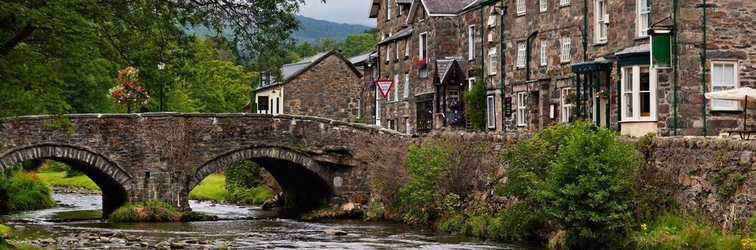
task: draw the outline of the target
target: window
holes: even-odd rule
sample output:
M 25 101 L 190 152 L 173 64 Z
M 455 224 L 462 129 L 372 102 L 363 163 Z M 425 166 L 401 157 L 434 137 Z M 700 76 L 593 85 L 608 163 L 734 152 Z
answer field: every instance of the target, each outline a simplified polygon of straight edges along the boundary
M 548 44 L 546 40 L 541 40 L 540 59 L 540 65 L 543 66 L 547 66 L 548 62 Z
M 396 125 L 394 120 L 392 119 L 387 119 L 387 128 L 392 130 L 396 130 Z
M 540 4 L 539 3 L 540 8 L 540 12 L 546 12 L 548 9 L 548 0 L 539 0 Z
M 518 51 L 516 64 L 516 68 L 524 68 L 526 63 L 526 44 L 524 43 L 519 43 L 518 46 Z
M 562 38 L 561 57 L 561 62 L 570 62 L 571 60 L 571 52 L 570 54 L 571 46 L 571 39 L 568 37 L 564 37 Z
M 607 29 L 608 25 L 607 2 L 606 0 L 595 0 L 595 17 L 594 42 L 599 43 L 603 43 L 607 42 Z
M 395 51 L 395 60 L 398 60 L 399 58 L 399 53 L 400 55 L 399 48 L 399 41 L 395 41 L 394 43 Z
M 495 119 L 495 105 L 494 96 L 487 96 L 487 127 L 490 129 L 494 129 L 496 128 Z
M 388 62 L 390 61 L 391 56 L 391 52 L 390 45 L 387 44 L 386 47 L 386 54 L 385 61 Z
M 518 16 L 525 15 L 526 13 L 526 0 L 517 0 L 516 4 L 517 10 L 517 14 Z
M 720 61 L 718 62 L 712 61 L 711 68 L 711 79 L 712 91 L 719 91 L 737 88 L 739 83 L 738 76 L 738 62 L 724 62 Z M 740 107 L 736 101 L 726 101 L 713 99 L 711 103 L 711 110 L 736 110 Z
M 521 92 L 517 93 L 517 125 L 520 126 L 526 126 L 526 109 L 527 93 L 525 92 Z
M 409 73 L 405 73 L 404 85 L 403 98 L 408 98 L 409 96 L 409 84 L 410 86 L 409 79 Z
M 650 6 L 650 0 L 637 0 L 637 4 L 638 8 L 637 12 L 638 14 L 636 22 L 637 22 L 638 36 L 640 37 L 644 37 L 648 35 L 647 30 L 648 32 L 649 26 L 649 15 L 651 11 Z
M 375 124 L 380 126 L 381 124 L 381 113 L 382 113 L 381 109 L 381 105 L 380 101 L 381 95 L 379 88 L 375 88 L 375 119 Z
M 561 121 L 566 123 L 571 121 L 569 120 L 572 116 L 573 109 L 575 101 L 575 97 L 574 94 L 570 95 L 570 93 L 573 93 L 571 89 L 569 88 L 563 88 L 561 94 Z
M 402 7 L 405 7 L 401 4 L 398 4 L 398 6 L 397 17 L 403 16 L 402 15 L 404 11 L 404 8 Z
M 474 79 L 476 78 L 469 78 L 468 81 L 468 90 L 472 90 L 472 89 L 474 85 L 476 80 Z
M 421 58 L 425 58 L 427 54 L 426 47 L 427 37 L 427 33 L 421 33 L 419 37 L 419 57 Z
M 354 114 L 355 118 L 360 118 L 361 116 L 361 101 L 360 99 L 356 99 L 354 109 Z
M 622 68 L 621 84 L 622 94 L 621 113 L 623 121 L 644 120 L 652 121 L 656 119 L 656 106 L 654 101 L 656 98 L 656 83 L 655 79 L 651 79 L 654 75 L 650 73 L 649 66 L 630 66 Z
M 496 75 L 497 67 L 498 56 L 497 55 L 497 49 L 495 48 L 491 48 L 489 51 L 488 55 L 489 57 L 489 75 Z
M 470 60 L 474 60 L 475 58 L 475 25 L 470 25 L 468 28 L 468 59 Z
M 453 101 L 460 101 L 460 91 L 458 90 L 449 90 L 448 99 L 448 103 L 450 103 Z
M 390 87 L 389 92 L 387 99 L 387 101 L 397 101 L 398 99 L 398 95 L 397 86 L 399 83 L 399 76 L 398 74 L 394 76 L 394 81 L 393 86 Z
M 560 5 L 563 6 L 569 5 L 571 4 L 571 0 L 560 0 Z
M 385 3 L 386 1 L 386 6 L 387 6 L 386 10 L 386 14 L 387 20 L 388 22 L 391 18 L 391 11 L 392 7 L 391 4 L 391 0 L 386 0 Z
M 405 42 L 405 55 L 404 53 L 405 58 L 408 58 L 409 57 L 410 45 L 410 39 L 406 39 Z
M 427 46 L 426 47 L 427 39 L 427 33 L 421 33 L 419 37 L 418 45 L 419 49 L 419 57 L 421 58 L 425 58 L 427 64 L 430 64 L 430 61 L 428 61 L 427 56 L 427 50 L 426 52 Z M 419 70 L 419 77 L 422 78 L 427 78 L 428 76 L 428 67 L 424 67 L 426 68 Z
M 410 134 L 412 132 L 411 129 L 410 119 L 407 117 L 404 118 L 405 124 L 405 132 L 406 134 Z

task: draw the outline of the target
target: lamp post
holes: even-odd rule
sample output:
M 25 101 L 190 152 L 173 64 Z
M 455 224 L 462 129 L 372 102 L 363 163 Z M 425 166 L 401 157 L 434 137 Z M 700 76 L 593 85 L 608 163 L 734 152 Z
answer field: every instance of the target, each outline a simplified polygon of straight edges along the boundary
M 162 55 L 161 55 L 158 60 L 158 64 L 157 65 L 158 69 L 160 72 L 160 98 L 160 103 L 159 108 L 160 112 L 163 112 L 164 110 L 163 98 L 164 94 L 163 90 L 164 88 L 164 81 L 163 74 L 165 67 L 165 63 L 163 60 Z
M 507 13 L 508 6 L 493 6 L 493 10 L 491 12 L 490 16 L 499 15 L 500 20 L 499 31 L 499 47 L 501 52 L 500 61 L 500 91 L 501 112 L 502 120 L 501 119 L 502 126 L 502 131 L 506 131 L 505 121 L 506 123 L 505 98 L 505 64 L 506 62 L 505 57 L 506 55 L 503 41 L 504 23 L 504 17 Z M 501 9 L 501 13 L 498 13 L 497 9 Z

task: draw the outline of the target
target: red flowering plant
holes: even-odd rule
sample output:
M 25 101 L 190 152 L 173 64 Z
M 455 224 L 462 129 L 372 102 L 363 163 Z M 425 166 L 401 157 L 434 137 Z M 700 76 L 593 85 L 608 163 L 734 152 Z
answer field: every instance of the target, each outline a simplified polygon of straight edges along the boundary
M 119 72 L 118 77 L 119 85 L 110 90 L 110 95 L 116 103 L 127 106 L 127 113 L 130 113 L 132 105 L 136 108 L 139 108 L 150 103 L 151 99 L 148 93 L 138 82 L 138 70 L 132 66 L 128 66 Z

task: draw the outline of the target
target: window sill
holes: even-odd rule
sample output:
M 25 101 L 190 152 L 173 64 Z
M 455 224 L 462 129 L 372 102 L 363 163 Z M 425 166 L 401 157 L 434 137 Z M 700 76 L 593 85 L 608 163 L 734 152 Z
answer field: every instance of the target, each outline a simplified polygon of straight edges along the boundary
M 595 43 L 591 46 L 597 47 L 599 46 L 603 46 L 607 45 L 608 41 L 600 41 L 598 42 L 593 42 Z
M 658 120 L 648 118 L 650 119 L 636 119 L 624 120 L 618 122 L 620 123 L 653 123 L 658 122 Z
M 634 38 L 635 41 L 644 40 L 648 40 L 649 38 L 649 36 L 647 35 L 645 36 L 641 36 Z
M 739 114 L 743 113 L 743 110 L 738 110 L 740 109 L 735 110 L 721 109 L 711 109 L 710 112 L 713 113 L 731 114 Z
M 561 61 L 560 64 L 564 65 L 565 64 L 569 64 L 572 62 L 570 61 Z
M 526 13 L 524 12 L 522 13 L 517 13 L 516 16 L 518 17 L 522 17 L 526 15 Z

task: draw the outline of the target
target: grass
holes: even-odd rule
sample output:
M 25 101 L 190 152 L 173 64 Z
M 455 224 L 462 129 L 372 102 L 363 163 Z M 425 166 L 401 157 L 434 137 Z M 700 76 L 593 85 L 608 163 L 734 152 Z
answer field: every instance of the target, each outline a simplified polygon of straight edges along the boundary
M 101 190 L 90 178 L 85 175 L 81 175 L 73 177 L 65 177 L 67 172 L 63 171 L 61 172 L 43 172 L 37 173 L 38 177 L 50 186 L 65 187 L 71 187 L 84 188 L 90 190 Z
M 189 199 L 196 200 L 210 200 L 221 201 L 225 200 L 228 192 L 225 188 L 225 176 L 220 174 L 212 174 L 207 177 L 196 187 L 190 191 L 189 195 Z
M 147 201 L 149 202 L 144 202 L 132 204 L 127 204 L 114 211 L 110 216 L 111 221 L 116 222 L 163 222 L 180 221 L 182 214 L 169 204 L 163 201 Z
M 662 250 L 671 249 L 756 249 L 756 245 L 754 245 L 754 239 L 737 233 L 727 234 L 722 233 L 718 226 L 708 223 L 703 218 L 689 217 L 683 217 L 667 213 L 661 215 L 654 221 L 649 224 L 641 224 L 639 229 L 633 233 L 630 243 L 636 249 L 658 249 Z

